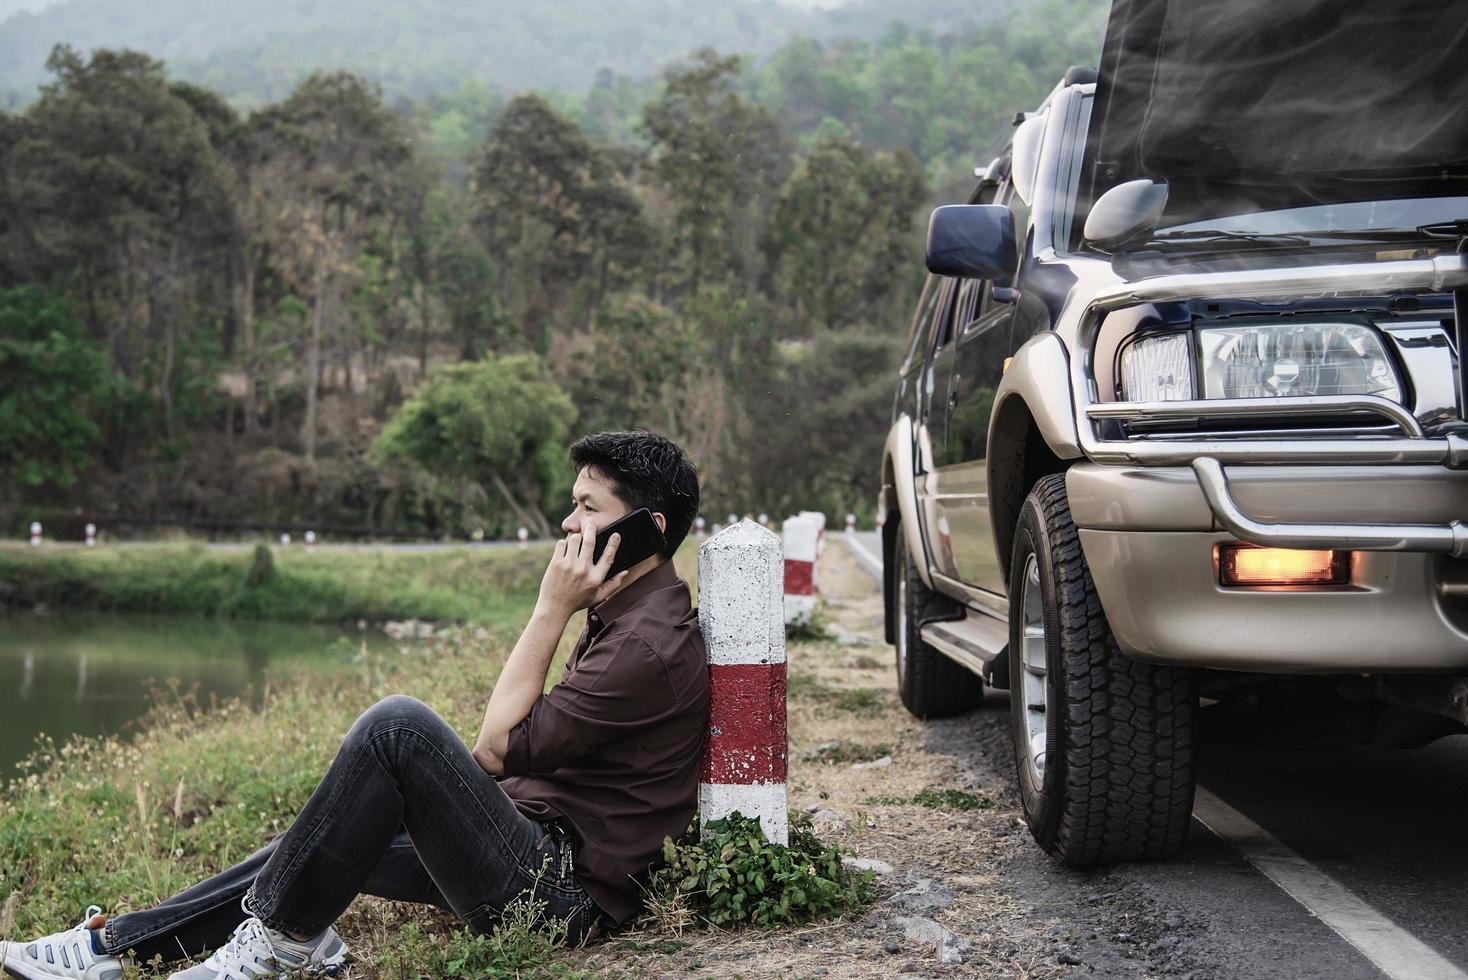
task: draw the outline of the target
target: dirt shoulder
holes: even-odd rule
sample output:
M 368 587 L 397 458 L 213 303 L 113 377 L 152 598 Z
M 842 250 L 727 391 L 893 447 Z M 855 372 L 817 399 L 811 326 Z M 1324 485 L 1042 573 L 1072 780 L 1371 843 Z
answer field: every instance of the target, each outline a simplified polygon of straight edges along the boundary
M 792 811 L 813 811 L 818 834 L 864 860 L 880 862 L 882 898 L 859 918 L 771 932 L 669 931 L 649 922 L 573 955 L 591 975 L 738 977 L 846 977 L 1188 978 L 1365 977 L 1375 973 L 1358 954 L 1196 823 L 1183 856 L 1172 861 L 1079 871 L 1062 867 L 1032 843 L 1016 798 L 1006 692 L 988 692 L 984 706 L 959 718 L 920 723 L 897 700 L 892 648 L 883 641 L 881 601 L 873 579 L 837 538 L 826 548 L 820 565 L 821 617 L 830 638 L 789 643 L 790 801 Z
M 1038 978 L 1064 976 L 1071 968 L 1056 957 L 1066 950 L 1051 921 L 1034 915 L 1001 880 L 1010 852 L 1021 845 L 1013 802 L 1008 795 L 1008 759 L 977 755 L 963 727 L 937 727 L 914 720 L 898 702 L 890 648 L 883 640 L 881 603 L 870 576 L 838 541 L 826 547 L 820 567 L 821 619 L 830 637 L 789 643 L 790 804 L 792 811 L 811 811 L 818 835 L 877 865 L 883 898 L 861 918 L 770 932 L 685 932 L 680 936 L 652 924 L 624 932 L 581 954 L 583 970 L 640 975 L 893 977 L 998 975 Z

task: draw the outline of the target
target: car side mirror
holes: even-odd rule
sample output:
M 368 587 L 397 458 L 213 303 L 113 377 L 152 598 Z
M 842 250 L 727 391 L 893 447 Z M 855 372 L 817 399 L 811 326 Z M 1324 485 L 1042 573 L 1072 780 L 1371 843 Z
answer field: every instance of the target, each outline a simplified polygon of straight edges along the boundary
M 1084 225 L 1083 236 L 1086 243 L 1100 251 L 1109 252 L 1147 237 L 1153 233 L 1161 220 L 1168 196 L 1168 184 L 1140 178 L 1119 184 L 1107 191 L 1094 203 Z
M 1013 215 L 1005 205 L 950 205 L 934 209 L 930 219 L 925 256 L 926 266 L 931 273 L 945 277 L 989 279 L 1004 283 L 1011 282 L 1017 262 Z

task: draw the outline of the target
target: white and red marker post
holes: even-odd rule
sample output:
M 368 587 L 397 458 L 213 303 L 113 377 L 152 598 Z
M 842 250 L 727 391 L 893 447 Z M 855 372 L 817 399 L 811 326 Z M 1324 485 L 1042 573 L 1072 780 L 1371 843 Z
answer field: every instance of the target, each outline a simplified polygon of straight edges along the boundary
M 816 568 L 819 556 L 819 525 L 813 518 L 805 516 L 786 518 L 782 526 L 784 550 L 783 570 L 784 590 L 784 623 L 788 626 L 802 626 L 809 623 L 814 613 L 815 603 Z
M 812 570 L 812 588 L 815 593 L 819 593 L 820 559 L 824 552 L 827 519 L 824 512 L 801 510 L 797 516 L 809 519 L 815 522 L 817 526 L 816 560 Z
M 42 526 L 40 522 L 34 521 L 29 524 L 29 544 L 34 547 L 42 545 Z
M 780 537 L 753 522 L 743 520 L 710 537 L 699 549 L 699 618 L 710 670 L 710 713 L 699 796 L 701 826 L 737 811 L 747 817 L 758 817 L 769 841 L 788 846 L 786 689 L 787 684 L 782 586 L 785 574 Z

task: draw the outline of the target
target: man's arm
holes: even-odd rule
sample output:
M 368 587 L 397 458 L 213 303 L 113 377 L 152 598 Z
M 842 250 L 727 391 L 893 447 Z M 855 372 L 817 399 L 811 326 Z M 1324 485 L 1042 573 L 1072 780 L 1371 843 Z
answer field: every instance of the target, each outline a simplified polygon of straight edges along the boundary
M 533 706 L 542 695 L 550 662 L 572 614 L 598 601 L 621 584 L 625 571 L 609 581 L 605 578 L 619 545 L 620 535 L 612 535 L 598 563 L 590 561 L 595 547 L 596 527 L 586 524 L 584 534 L 573 534 L 558 542 L 542 581 L 539 597 L 533 614 L 512 651 L 491 694 L 473 753 L 480 766 L 493 775 L 503 775 L 509 732 L 529 715 Z

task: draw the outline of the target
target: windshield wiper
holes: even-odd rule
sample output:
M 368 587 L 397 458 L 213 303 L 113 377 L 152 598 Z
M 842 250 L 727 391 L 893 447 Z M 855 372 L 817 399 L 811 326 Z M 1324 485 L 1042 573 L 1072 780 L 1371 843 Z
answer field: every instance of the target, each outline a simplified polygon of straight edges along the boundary
M 1147 242 L 1147 246 L 1162 246 L 1205 247 L 1216 244 L 1234 244 L 1247 243 L 1252 246 L 1263 247 L 1310 245 L 1310 238 L 1289 234 L 1273 234 L 1215 229 L 1193 229 L 1155 235 Z
M 1418 226 L 1416 231 L 1422 235 L 1434 238 L 1456 239 L 1468 236 L 1468 219 L 1459 218 L 1447 221 L 1427 224 Z

